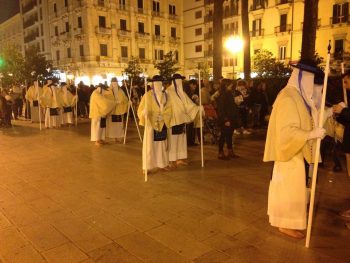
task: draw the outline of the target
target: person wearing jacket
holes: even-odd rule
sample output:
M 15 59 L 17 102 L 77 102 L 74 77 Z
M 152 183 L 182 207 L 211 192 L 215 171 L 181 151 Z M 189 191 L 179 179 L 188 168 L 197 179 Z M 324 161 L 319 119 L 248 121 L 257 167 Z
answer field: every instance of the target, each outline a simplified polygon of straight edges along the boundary
M 218 127 L 220 128 L 219 149 L 218 159 L 225 160 L 230 158 L 234 158 L 238 157 L 233 151 L 233 144 L 232 140 L 233 134 L 234 129 L 238 127 L 238 116 L 237 106 L 234 99 L 233 90 L 233 82 L 228 79 L 223 79 L 221 84 L 220 93 L 217 100 Z M 223 149 L 225 142 L 227 146 L 228 154 L 226 157 Z

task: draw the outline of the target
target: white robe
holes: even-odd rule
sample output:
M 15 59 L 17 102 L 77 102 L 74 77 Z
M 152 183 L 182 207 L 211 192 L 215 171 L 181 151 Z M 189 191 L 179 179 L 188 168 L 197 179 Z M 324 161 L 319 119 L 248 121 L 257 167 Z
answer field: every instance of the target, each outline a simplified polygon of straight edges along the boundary
M 48 87 L 47 91 L 43 93 L 44 98 L 45 97 L 47 102 L 49 102 L 47 106 L 46 105 L 45 120 L 45 127 L 48 128 L 59 128 L 61 124 L 61 115 L 62 113 L 58 110 L 58 115 L 55 115 L 51 116 L 50 112 L 50 108 L 60 108 L 61 106 L 61 102 L 58 93 L 59 92 L 57 88 Z
M 40 122 L 39 113 L 39 106 L 33 106 L 33 101 L 35 100 L 39 101 L 40 97 L 39 93 L 40 95 L 39 87 L 31 86 L 27 91 L 25 98 L 30 102 L 30 106 L 31 120 L 33 122 Z
M 119 139 L 124 137 L 124 130 L 123 119 L 123 115 L 122 117 L 122 121 L 120 122 L 112 122 L 112 115 L 108 115 L 107 119 L 106 130 L 106 137 L 114 139 L 118 138 Z
M 180 160 L 187 159 L 187 138 L 186 133 L 183 133 L 178 135 L 174 135 L 171 133 L 171 129 L 169 129 L 168 131 L 170 134 L 170 136 L 169 141 L 170 139 L 169 146 L 169 161 L 175 161 Z
M 95 118 L 91 119 L 91 141 L 96 141 L 105 140 L 106 129 L 104 128 L 100 128 L 100 124 L 101 118 Z

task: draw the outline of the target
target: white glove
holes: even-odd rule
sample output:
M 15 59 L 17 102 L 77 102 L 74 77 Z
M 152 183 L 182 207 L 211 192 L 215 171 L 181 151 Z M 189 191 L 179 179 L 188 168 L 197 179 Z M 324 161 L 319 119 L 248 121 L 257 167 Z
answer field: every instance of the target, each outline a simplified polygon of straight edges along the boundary
M 326 130 L 323 128 L 315 128 L 309 133 L 308 140 L 317 139 L 319 138 L 322 139 L 326 136 Z

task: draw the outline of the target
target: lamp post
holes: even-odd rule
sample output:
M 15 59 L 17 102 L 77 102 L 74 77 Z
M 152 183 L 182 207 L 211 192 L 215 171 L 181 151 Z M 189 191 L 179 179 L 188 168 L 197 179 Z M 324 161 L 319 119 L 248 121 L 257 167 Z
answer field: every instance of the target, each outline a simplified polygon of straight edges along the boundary
M 243 47 L 243 40 L 237 36 L 230 36 L 225 42 L 225 47 L 233 56 L 233 79 L 235 79 L 235 72 L 234 68 L 235 64 L 235 55 L 241 51 Z

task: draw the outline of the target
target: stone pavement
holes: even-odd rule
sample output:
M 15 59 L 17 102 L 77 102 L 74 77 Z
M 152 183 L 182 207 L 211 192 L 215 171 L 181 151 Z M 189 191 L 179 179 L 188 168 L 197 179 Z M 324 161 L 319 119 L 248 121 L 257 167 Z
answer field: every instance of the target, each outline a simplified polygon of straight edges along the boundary
M 192 165 L 175 171 L 150 175 L 149 182 L 145 183 L 141 171 L 141 144 L 133 131 L 126 146 L 113 144 L 98 148 L 89 142 L 89 125 L 85 123 L 76 128 L 67 128 L 39 131 L 37 126 L 19 120 L 14 128 L 0 131 L 0 262 L 34 263 L 38 262 L 66 263 L 80 262 L 84 263 L 145 262 L 194 262 L 198 263 L 235 262 L 350 262 L 350 230 L 345 229 L 344 222 L 337 214 L 341 209 L 349 208 L 350 184 L 344 173 L 333 174 L 330 170 L 332 163 L 326 163 L 326 169 L 321 170 L 318 186 L 317 205 L 311 248 L 306 250 L 303 241 L 296 241 L 282 235 L 269 225 L 266 214 L 267 204 L 267 192 L 271 171 L 271 164 L 261 163 L 265 135 L 261 133 L 245 137 L 238 137 L 236 141 L 236 151 L 242 158 L 229 161 L 216 160 L 216 146 L 205 146 L 206 168 L 200 169 L 199 146 L 188 150 Z

